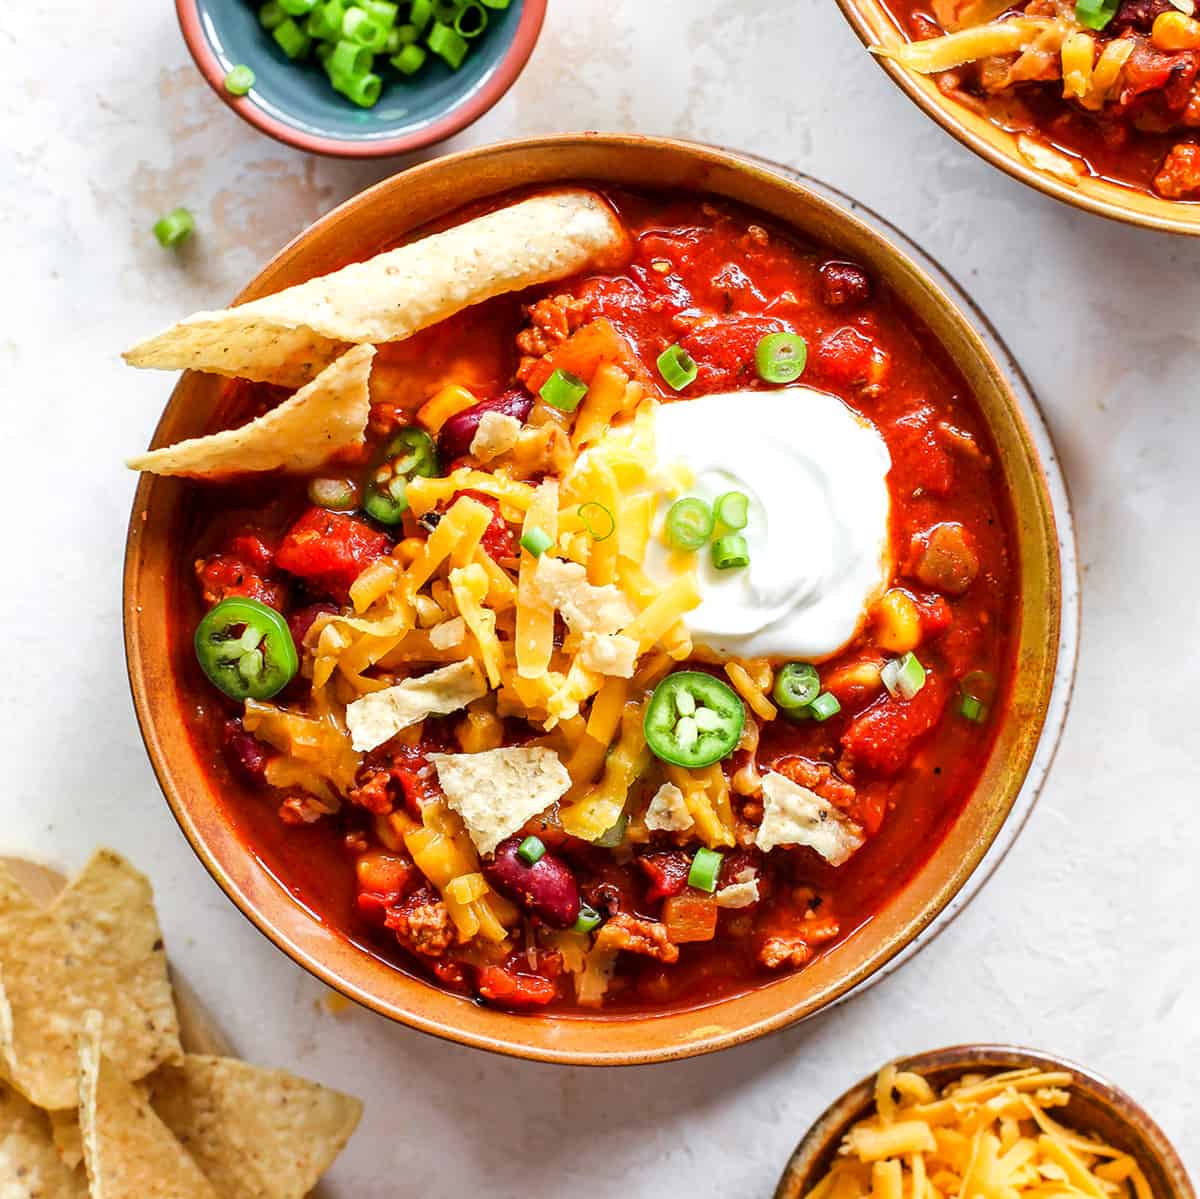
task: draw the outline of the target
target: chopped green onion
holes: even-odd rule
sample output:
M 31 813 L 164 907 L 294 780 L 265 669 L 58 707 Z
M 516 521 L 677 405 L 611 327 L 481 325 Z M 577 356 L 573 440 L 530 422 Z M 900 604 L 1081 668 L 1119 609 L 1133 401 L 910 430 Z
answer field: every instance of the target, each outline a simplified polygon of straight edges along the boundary
M 671 345 L 659 355 L 656 365 L 664 381 L 676 391 L 680 391 L 694 381 L 698 373 L 698 367 L 691 355 L 679 345 Z
M 745 537 L 738 533 L 732 533 L 717 538 L 712 545 L 712 558 L 714 567 L 718 570 L 725 570 L 747 567 L 750 562 L 749 548 Z
M 458 34 L 452 26 L 438 21 L 432 26 L 426 40 L 429 50 L 443 59 L 453 71 L 460 68 L 469 48 L 469 42 Z
M 834 695 L 828 692 L 823 692 L 809 705 L 808 712 L 819 722 L 823 722 L 839 712 L 841 708 L 840 703 Z
M 412 75 L 424 65 L 427 57 L 426 51 L 421 47 L 414 44 L 410 44 L 403 47 L 401 51 L 390 58 L 391 65 L 398 71 L 405 75 Z
M 194 229 L 194 219 L 188 208 L 178 207 L 162 217 L 153 225 L 152 230 L 160 245 L 166 248 L 174 248 L 189 237 Z
M 270 33 L 288 17 L 277 0 L 269 0 L 259 11 L 258 17 L 260 25 Z
M 376 105 L 382 90 L 382 78 L 373 72 L 356 76 L 333 76 L 333 84 L 336 89 L 359 106 L 367 108 Z
M 595 845 L 604 848 L 616 848 L 623 841 L 629 818 L 626 813 L 622 813 L 618 820 L 607 830 L 591 842 Z
M 601 924 L 602 918 L 599 912 L 586 903 L 581 903 L 577 919 L 572 930 L 579 933 L 589 933 Z
M 364 9 L 373 22 L 381 26 L 386 30 L 390 30 L 396 25 L 399 9 L 399 5 L 388 0 L 358 0 L 359 5 Z
M 685 497 L 676 501 L 667 512 L 664 528 L 664 539 L 670 548 L 683 552 L 694 552 L 707 543 L 712 534 L 715 522 L 712 510 L 706 502 L 696 497 Z
M 554 539 L 544 530 L 537 526 L 533 526 L 524 532 L 520 539 L 520 545 L 534 557 L 538 557 L 554 544 Z
M 699 847 L 694 855 L 687 879 L 688 885 L 697 889 L 711 893 L 715 890 L 723 859 L 723 855 L 706 847 Z
M 557 368 L 545 382 L 539 391 L 540 398 L 552 407 L 567 413 L 574 412 L 588 392 L 588 386 L 575 375 Z
M 510 0 L 480 0 L 487 7 L 496 10 L 503 10 L 508 8 L 510 4 Z
M 240 97 L 246 95 L 254 85 L 256 78 L 252 69 L 245 65 L 236 65 L 226 75 L 222 85 L 229 94 Z
M 274 29 L 272 36 L 279 47 L 289 59 L 294 60 L 305 57 L 311 48 L 312 40 L 301 28 L 292 17 L 288 17 Z
M 987 714 L 987 707 L 978 697 L 964 693 L 959 700 L 958 710 L 961 716 L 975 723 L 983 723 Z
M 389 54 L 399 54 L 406 45 L 414 44 L 418 41 L 420 34 L 419 30 L 413 24 L 404 24 L 393 29 L 389 32 L 385 52 Z
M 330 510 L 339 511 L 351 510 L 357 507 L 358 499 L 355 487 L 346 479 L 318 477 L 309 480 L 307 487 L 308 498 L 316 506 Z
M 327 0 L 312 11 L 305 29 L 311 35 L 323 41 L 335 41 L 340 37 L 345 13 L 345 7 L 340 0 Z
M 447 24 L 452 24 L 464 6 L 466 0 L 432 0 L 432 13 L 435 21 Z
M 612 512 L 606 506 L 594 501 L 587 501 L 578 508 L 578 514 L 586 530 L 595 542 L 600 542 L 607 540 L 615 532 L 615 519 Z
M 976 670 L 969 673 L 960 681 L 958 711 L 963 717 L 976 723 L 983 723 L 989 714 L 990 704 L 995 692 L 995 680 L 987 671 Z
M 1097 31 L 1102 30 L 1108 25 L 1116 14 L 1118 6 L 1118 0 L 1076 0 L 1075 9 L 1075 17 L 1080 24 Z
M 733 531 L 744 529 L 748 522 L 749 497 L 744 493 L 737 490 L 721 494 L 714 503 L 715 522 Z
M 418 32 L 423 31 L 429 24 L 433 18 L 433 0 L 411 0 L 407 16 L 407 22 L 417 28 Z
M 809 707 L 820 693 L 820 681 L 817 669 L 809 663 L 789 662 L 780 669 L 776 676 L 772 693 L 773 700 L 785 713 L 792 714 Z
M 911 651 L 899 658 L 890 660 L 883 665 L 880 677 L 885 687 L 893 697 L 909 701 L 925 686 L 926 676 L 925 668 Z
M 332 77 L 340 76 L 351 78 L 365 75 L 370 72 L 373 59 L 370 50 L 358 43 L 347 40 L 340 40 L 335 44 L 326 64 L 326 68 Z
M 530 835 L 523 839 L 517 850 L 517 854 L 526 864 L 531 866 L 537 863 L 546 854 L 546 846 L 538 836 Z
M 342 35 L 345 39 L 364 47 L 373 52 L 381 51 L 386 44 L 387 30 L 371 19 L 367 12 L 360 8 L 353 7 L 346 10 L 342 25 Z
M 755 353 L 755 363 L 758 374 L 765 382 L 781 384 L 793 382 L 803 373 L 807 358 L 807 346 L 804 338 L 797 334 L 788 332 L 779 332 L 764 336 L 758 343 Z
M 461 36 L 468 39 L 473 39 L 483 33 L 488 23 L 488 13 L 479 3 L 473 0 L 464 6 L 457 16 L 454 22 L 454 29 Z
M 310 13 L 316 5 L 317 0 L 278 0 L 279 5 L 284 12 L 291 16 L 304 16 Z

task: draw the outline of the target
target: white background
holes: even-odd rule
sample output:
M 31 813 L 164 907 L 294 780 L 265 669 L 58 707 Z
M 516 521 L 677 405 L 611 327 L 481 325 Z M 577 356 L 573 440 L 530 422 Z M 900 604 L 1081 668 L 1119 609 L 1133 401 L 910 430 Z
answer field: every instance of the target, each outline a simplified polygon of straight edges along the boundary
M 585 129 L 638 130 L 722 143 L 775 158 L 827 179 L 894 220 L 956 275 L 1000 328 L 1039 393 L 1073 489 L 1083 571 L 1083 644 L 1073 710 L 1050 782 L 1021 839 L 977 902 L 921 956 L 869 994 L 785 1034 L 704 1060 L 634 1071 L 566 1069 L 514 1062 L 440 1043 L 357 1010 L 335 1017 L 322 1006 L 323 990 L 254 931 L 216 889 L 179 835 L 147 765 L 128 696 L 121 641 L 120 569 L 133 480 L 120 461 L 146 443 L 173 381 L 121 367 L 117 351 L 172 318 L 228 299 L 285 240 L 344 198 L 404 163 L 355 165 L 311 158 L 268 141 L 218 104 L 188 60 L 168 2 L 41 0 L 0 33 L 0 386 L 6 503 L 0 537 L 0 751 L 3 761 L 1 850 L 37 855 L 75 869 L 99 842 L 120 848 L 152 876 L 170 952 L 249 1059 L 291 1067 L 364 1096 L 367 1117 L 332 1176 L 337 1197 L 570 1195 L 590 1199 L 646 1194 L 768 1196 L 793 1144 L 832 1096 L 892 1055 L 974 1038 L 1023 1042 L 1075 1057 L 1110 1075 L 1146 1103 L 1200 1174 L 1200 959 L 1198 651 L 1200 243 L 1120 227 L 1040 197 L 971 156 L 906 101 L 862 49 L 830 0 L 554 0 L 538 50 L 511 94 L 447 150 L 517 135 Z M 181 202 L 196 211 L 200 234 L 185 255 L 162 253 L 148 231 L 154 217 Z

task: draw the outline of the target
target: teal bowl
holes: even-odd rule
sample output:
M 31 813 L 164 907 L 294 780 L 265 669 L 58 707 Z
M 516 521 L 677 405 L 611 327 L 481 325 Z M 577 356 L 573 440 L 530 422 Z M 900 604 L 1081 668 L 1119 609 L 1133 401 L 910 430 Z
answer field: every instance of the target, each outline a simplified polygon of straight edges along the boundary
M 548 0 L 513 0 L 506 10 L 489 10 L 489 26 L 474 42 L 461 68 L 454 72 L 433 55 L 418 74 L 409 78 L 387 76 L 381 98 L 373 108 L 363 110 L 333 90 L 318 62 L 291 63 L 257 20 L 257 5 L 247 0 L 175 0 L 183 37 L 195 62 L 215 93 L 244 120 L 281 142 L 313 153 L 350 158 L 375 158 L 414 151 L 454 135 L 480 117 L 503 96 L 524 67 L 538 39 Z M 231 96 L 223 86 L 228 70 L 242 63 L 252 68 L 257 82 L 245 97 Z

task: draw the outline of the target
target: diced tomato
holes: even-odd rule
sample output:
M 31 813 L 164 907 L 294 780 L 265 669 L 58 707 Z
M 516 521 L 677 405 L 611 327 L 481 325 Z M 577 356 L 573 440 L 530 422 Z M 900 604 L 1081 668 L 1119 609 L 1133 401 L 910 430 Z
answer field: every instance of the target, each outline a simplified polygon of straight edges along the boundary
M 697 384 L 704 390 L 731 389 L 756 379 L 755 350 L 762 337 L 775 332 L 790 331 L 785 323 L 775 318 L 747 316 L 734 319 L 728 319 L 692 329 L 681 339 L 680 344 L 696 361 L 698 368 Z
M 952 622 L 952 613 L 948 602 L 941 595 L 930 595 L 910 592 L 918 611 L 923 639 L 930 639 L 945 631 Z
M 675 944 L 710 941 L 715 937 L 718 911 L 715 899 L 712 895 L 690 889 L 668 899 L 663 904 L 662 917 L 670 941 Z
M 881 775 L 891 776 L 900 772 L 910 759 L 917 743 L 938 723 L 947 699 L 947 689 L 939 676 L 929 671 L 924 687 L 911 699 L 907 701 L 889 696 L 883 696 L 853 720 L 842 737 L 842 747 L 854 767 L 864 767 Z
M 502 514 L 499 501 L 483 493 L 471 490 L 456 492 L 451 500 L 451 504 L 461 496 L 467 496 L 489 508 L 494 514 L 480 541 L 486 553 L 495 560 L 517 557 L 517 544 L 513 534 Z
M 466 971 L 462 963 L 453 960 L 439 959 L 430 963 L 430 967 L 434 975 L 442 985 L 457 991 L 465 991 L 467 987 Z
M 312 590 L 325 593 L 342 603 L 347 601 L 350 586 L 365 568 L 388 552 L 390 545 L 388 537 L 362 522 L 344 514 L 312 507 L 290 527 L 277 552 L 275 562 L 278 568 L 302 579 Z
M 635 861 L 647 876 L 649 884 L 646 894 L 646 902 L 653 903 L 680 894 L 686 886 L 692 860 L 681 851 L 664 851 L 641 854 Z
M 893 461 L 902 463 L 907 478 L 926 492 L 936 496 L 946 496 L 954 486 L 954 463 L 951 455 L 937 431 L 937 413 L 927 405 L 921 405 L 895 421 L 890 445 Z
M 284 582 L 264 578 L 242 559 L 230 554 L 216 554 L 196 562 L 196 570 L 205 603 L 212 606 L 231 596 L 251 598 L 280 611 L 287 609 L 288 589 Z
M 408 855 L 382 849 L 371 849 L 359 856 L 356 863 L 356 876 L 360 890 L 389 898 L 392 903 L 406 892 L 416 876 L 416 866 Z
M 872 376 L 878 368 L 877 348 L 873 340 L 852 326 L 844 326 L 823 336 L 812 353 L 810 361 L 814 374 L 836 384 L 849 385 L 872 381 Z
M 260 573 L 268 572 L 273 564 L 276 546 L 256 531 L 244 531 L 233 538 L 228 549 L 229 553 L 245 562 L 254 570 Z
M 484 966 L 479 970 L 477 982 L 478 993 L 483 999 L 510 1007 L 530 1007 L 543 1006 L 557 998 L 557 987 L 553 981 L 540 975 L 515 971 L 506 966 Z

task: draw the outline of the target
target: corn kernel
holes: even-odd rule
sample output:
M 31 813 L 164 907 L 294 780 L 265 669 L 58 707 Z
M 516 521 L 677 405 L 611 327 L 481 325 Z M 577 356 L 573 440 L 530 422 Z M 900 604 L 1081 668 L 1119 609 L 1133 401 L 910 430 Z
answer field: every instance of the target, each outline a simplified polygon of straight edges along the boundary
M 1160 14 L 1155 20 L 1152 29 L 1151 40 L 1155 47 L 1164 51 L 1180 51 L 1200 48 L 1200 22 L 1178 11 L 1173 11 Z
M 887 592 L 877 603 L 874 610 L 875 640 L 879 648 L 892 653 L 901 654 L 915 649 L 921 642 L 920 614 L 913 599 L 902 590 L 894 589 Z

